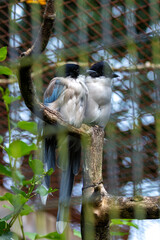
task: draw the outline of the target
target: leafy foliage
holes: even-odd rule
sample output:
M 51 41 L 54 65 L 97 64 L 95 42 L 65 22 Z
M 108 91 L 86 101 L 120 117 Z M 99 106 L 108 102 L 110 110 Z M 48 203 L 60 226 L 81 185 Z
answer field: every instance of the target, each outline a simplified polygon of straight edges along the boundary
M 110 225 L 111 229 L 116 226 L 118 226 L 118 227 L 122 225 L 123 226 L 128 226 L 133 227 L 137 229 L 138 229 L 138 225 L 134 223 L 133 223 L 131 219 L 111 219 L 111 221 Z M 110 231 L 111 236 L 123 236 L 128 235 L 128 233 L 121 231 L 120 232 L 120 228 L 116 229 L 115 231 L 115 229 Z
M 20 129 L 25 130 L 35 135 L 37 135 L 37 124 L 34 122 L 19 121 L 17 125 Z
M 74 235 L 80 238 L 81 238 L 81 233 L 78 231 L 74 229 L 73 231 Z
M 10 144 L 8 148 L 6 147 L 5 146 L 5 151 L 7 152 L 9 156 L 11 156 L 15 158 L 19 158 L 28 154 L 32 151 L 35 150 L 37 150 L 37 148 L 35 144 L 34 143 L 30 145 L 26 144 L 26 143 L 19 140 L 16 140 L 14 141 Z
M 3 136 L 0 135 L 0 145 L 3 141 Z
M 0 66 L 0 74 L 3 75 L 1 74 L 8 75 L 12 75 L 13 74 L 11 69 L 7 67 L 3 66 Z
M 19 238 L 15 233 L 11 232 L 7 232 L 1 235 L 0 236 L 0 240 L 9 240 L 14 239 L 15 240 L 19 240 Z
M 4 74 L 5 75 L 12 75 L 13 74 L 11 69 L 5 66 L 0 66 L 0 75 Z M 0 62 L 4 61 L 6 59 L 7 53 L 7 47 L 3 47 L 1 48 L 0 49 Z
M 30 233 L 26 232 L 25 235 L 29 237 L 31 240 L 42 239 L 44 238 L 47 239 L 57 240 L 62 239 L 60 235 L 58 233 L 54 232 L 52 232 L 46 235 L 40 235 L 36 233 Z
M 124 225 L 131 226 L 137 229 L 138 229 L 138 225 L 130 221 L 133 221 L 129 219 L 112 219 L 111 222 L 110 226 L 117 225 Z
M 7 55 L 7 47 L 3 47 L 1 48 L 0 49 L 0 62 L 4 61 L 6 59 Z
M 10 178 L 12 182 L 11 190 L 12 192 L 5 193 L 3 196 L 0 196 L 0 201 L 8 201 L 9 205 L 4 204 L 3 207 L 9 209 L 9 213 L 4 217 L 0 221 L 0 240 L 14 239 L 19 240 L 18 236 L 14 233 L 11 232 L 11 228 L 14 223 L 16 219 L 20 220 L 22 216 L 27 215 L 34 211 L 33 207 L 28 204 L 29 199 L 30 199 L 37 194 L 44 196 L 44 194 L 49 194 L 57 190 L 50 188 L 47 192 L 42 189 L 41 183 L 43 178 L 46 174 L 50 175 L 53 173 L 53 169 L 50 169 L 47 173 L 43 168 L 43 163 L 38 159 L 33 159 L 30 152 L 38 150 L 36 144 L 32 143 L 30 145 L 19 139 L 14 140 L 14 136 L 12 136 L 12 132 L 9 113 L 10 108 L 10 104 L 20 99 L 22 97 L 18 96 L 19 97 L 10 96 L 10 92 L 8 88 L 4 89 L 0 86 L 0 91 L 5 104 L 8 116 L 8 123 L 9 141 L 7 146 L 1 145 L 4 141 L 3 136 L 0 136 L 0 146 L 7 153 L 10 163 L 5 165 L 0 164 L 0 174 L 1 174 Z M 16 162 L 17 160 L 29 154 L 29 165 L 33 172 L 33 177 L 29 180 L 21 173 L 20 169 L 16 167 Z M 33 134 L 34 138 L 37 133 L 37 125 L 35 122 L 31 122 L 21 121 L 14 125 L 14 126 Z M 40 235 L 36 233 L 26 233 L 30 239 L 38 239 L 42 238 L 53 239 L 60 239 L 59 234 L 55 232 L 56 233 L 50 233 L 44 236 Z M 0 48 L 0 61 L 5 60 L 7 55 L 7 47 Z M 0 66 L 0 74 L 12 75 L 11 69 L 7 67 Z M 25 240 L 24 230 L 22 230 L 23 240 Z M 20 221 L 21 228 L 23 229 L 23 225 Z M 23 190 L 25 186 L 25 191 Z

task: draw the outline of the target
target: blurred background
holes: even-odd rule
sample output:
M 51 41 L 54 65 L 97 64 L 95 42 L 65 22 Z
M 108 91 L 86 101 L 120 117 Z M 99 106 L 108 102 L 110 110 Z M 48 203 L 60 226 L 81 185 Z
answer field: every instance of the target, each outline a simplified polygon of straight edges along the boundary
M 71 61 L 77 62 L 85 68 L 98 61 L 106 60 L 120 77 L 113 81 L 112 112 L 110 120 L 106 128 L 106 135 L 107 141 L 104 147 L 103 176 L 106 190 L 111 194 L 119 196 L 132 196 L 136 195 L 153 196 L 160 196 L 160 184 L 159 180 L 160 172 L 160 95 L 160 0 L 60 0 L 55 1 L 56 19 L 53 32 L 42 60 L 34 63 L 34 79 L 38 94 L 41 100 L 47 85 L 54 75 L 56 66 L 62 62 Z M 7 46 L 8 50 L 7 64 L 16 72 L 19 55 L 32 45 L 39 31 L 46 2 L 45 0 L 37 1 L 25 0 L 18 1 L 0 0 L 0 47 Z M 128 234 L 124 236 L 113 237 L 113 239 L 145 240 L 154 239 L 159 239 L 160 231 L 160 220 L 134 220 L 140 229 L 126 226 L 120 230 Z M 82 185 L 82 169 L 76 178 L 71 205 L 71 227 L 80 230 L 80 220 Z M 21 100 L 13 103 L 11 107 L 10 114 L 13 126 L 18 120 L 37 121 Z M 39 214 L 51 214 L 46 219 L 56 216 L 58 199 L 58 191 L 49 197 L 46 207 L 42 206 L 39 198 L 34 199 L 34 203 Z M 7 115 L 3 101 L 0 96 L 0 134 L 4 136 L 6 147 L 8 143 L 8 136 Z M 16 78 L 1 76 L 0 81 L 0 86 L 10 89 L 12 96 L 19 96 L 20 92 Z M 13 130 L 14 139 L 19 138 L 27 143 L 36 142 L 32 135 L 20 130 Z M 22 172 L 28 179 L 33 175 L 28 165 L 28 157 L 20 160 Z M 12 184 L 11 179 L 0 175 L 0 181 L 1 191 L 9 191 Z M 52 177 L 52 188 L 59 188 L 59 171 L 57 168 Z M 5 164 L 9 161 L 4 151 L 0 151 L 0 162 Z

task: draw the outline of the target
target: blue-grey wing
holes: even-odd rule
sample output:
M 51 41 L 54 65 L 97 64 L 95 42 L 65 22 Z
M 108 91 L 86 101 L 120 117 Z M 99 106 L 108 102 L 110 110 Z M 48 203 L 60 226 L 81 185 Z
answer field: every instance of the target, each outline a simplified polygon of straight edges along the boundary
M 54 125 L 51 125 L 43 122 L 43 124 L 41 123 L 41 132 L 43 132 L 42 149 L 42 159 L 44 166 L 44 168 L 46 172 L 51 168 L 55 169 L 56 155 L 56 137 L 54 133 L 52 135 L 52 130 L 54 127 Z M 44 94 L 44 104 L 47 105 L 57 100 L 58 96 L 59 97 L 63 90 L 64 86 L 58 79 L 53 79 L 48 86 Z M 44 177 L 43 184 L 47 189 L 50 187 L 50 176 L 47 175 Z
M 64 85 L 59 79 L 53 79 L 50 83 L 46 90 L 44 94 L 44 104 L 47 105 L 50 103 L 51 103 L 57 100 L 62 93 L 64 89 L 65 86 Z

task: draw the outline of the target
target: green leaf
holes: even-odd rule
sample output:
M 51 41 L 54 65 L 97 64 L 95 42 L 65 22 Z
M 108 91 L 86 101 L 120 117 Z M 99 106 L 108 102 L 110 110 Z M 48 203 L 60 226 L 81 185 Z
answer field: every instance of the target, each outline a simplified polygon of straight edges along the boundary
M 35 144 L 33 144 L 29 145 L 24 142 L 19 140 L 17 140 L 13 141 L 10 145 L 8 149 L 7 146 L 5 149 L 9 156 L 11 156 L 15 158 L 19 158 L 23 156 L 28 155 L 31 151 L 36 150 L 37 150 L 37 148 Z
M 25 176 L 19 171 L 21 170 L 15 169 L 17 170 L 13 172 L 12 170 L 14 180 L 20 181 L 19 182 L 19 184 L 23 184 L 21 183 L 25 180 Z
M 137 229 L 139 229 L 138 225 L 132 222 L 123 220 L 123 225 L 131 226 Z
M 32 178 L 28 180 L 23 180 L 22 185 L 23 183 L 23 187 L 24 186 L 32 184 L 33 180 L 33 178 Z
M 42 196 L 44 196 L 48 194 L 48 190 L 42 185 L 40 185 L 36 190 L 36 192 L 40 194 Z
M 0 62 L 4 61 L 6 59 L 7 53 L 7 47 L 3 47 L 1 48 L 0 49 Z
M 5 166 L 1 164 L 0 165 L 0 174 L 7 176 L 7 177 L 14 178 L 14 180 L 16 180 L 20 182 L 21 182 L 25 179 L 24 175 L 22 175 L 20 171 L 16 169 L 17 170 L 10 170 L 12 169 L 8 166 Z
M 33 159 L 29 159 L 29 165 L 32 169 L 35 175 L 40 175 L 44 174 L 43 164 L 42 161 L 41 161 L 37 159 L 31 160 Z
M 53 193 L 57 191 L 59 190 L 55 188 L 56 189 L 52 189 L 51 186 L 48 191 L 48 193 Z
M 12 191 L 16 194 L 20 194 L 25 197 L 26 197 L 26 193 L 20 189 L 13 186 L 11 186 Z
M 62 239 L 60 234 L 59 234 L 56 232 L 52 232 L 46 235 L 40 235 L 36 233 L 33 233 L 25 232 L 25 235 L 31 239 L 32 240 L 44 238 L 47 239 L 58 240 Z
M 43 238 L 57 240 L 61 239 L 61 235 L 56 232 L 52 232 L 46 235 L 41 235 L 37 234 L 35 239 Z
M 115 225 L 119 225 L 123 224 L 122 219 L 111 219 L 111 223 L 110 226 Z
M 21 96 L 17 96 L 17 97 L 5 95 L 3 97 L 5 103 L 7 104 L 11 104 L 13 102 L 21 99 Z
M 6 195 L 0 196 L 0 201 L 4 201 L 5 200 L 9 201 L 12 205 L 14 207 L 15 211 L 21 209 L 19 208 L 29 200 L 20 194 L 16 194 L 16 195 L 9 193 L 4 194 Z
M 2 205 L 2 207 L 10 210 L 10 211 L 14 211 L 13 207 L 12 206 L 4 205 L 6 204 Z
M 0 165 L 0 174 L 10 177 L 12 177 L 12 175 L 11 168 L 9 166 L 5 166 L 1 164 Z
M 138 225 L 132 222 L 130 221 L 132 220 L 126 219 L 112 219 L 111 222 L 110 226 L 115 225 L 125 225 L 135 227 L 137 229 L 138 229 Z
M 53 168 L 50 168 L 46 173 L 46 175 L 50 176 L 54 171 Z
M 0 235 L 6 231 L 10 230 L 9 229 L 9 226 L 7 222 L 5 221 L 0 221 Z
M 22 209 L 20 213 L 21 216 L 27 215 L 31 213 L 31 212 L 35 212 L 34 211 L 33 207 L 28 206 L 30 205 L 25 204 Z
M 0 222 L 5 221 L 9 221 L 7 220 L 11 219 L 15 214 L 14 210 L 13 212 L 7 215 L 1 219 L 0 218 Z
M 51 187 L 47 190 L 43 185 L 39 185 L 41 186 L 37 187 L 36 192 L 40 194 L 42 196 L 44 196 L 50 193 L 53 193 L 59 190 L 57 189 L 52 189 Z
M 38 123 L 34 122 L 20 121 L 20 123 L 19 121 L 17 125 L 20 129 L 28 131 L 33 134 L 36 135 L 37 135 L 37 124 Z
M 3 96 L 4 94 L 4 90 L 0 85 L 0 91 L 2 94 Z
M 0 236 L 0 240 L 19 240 L 19 239 L 18 235 L 12 232 L 9 232 L 5 233 Z
M 13 73 L 11 69 L 5 66 L 0 66 L 0 75 L 4 74 L 5 75 L 12 75 Z
M 33 233 L 25 232 L 25 235 L 31 239 L 31 240 L 35 240 L 36 238 L 37 233 Z
M 25 180 L 25 176 L 21 174 L 21 172 L 17 169 L 10 170 L 12 169 L 8 166 L 3 166 L 1 163 L 0 165 L 0 174 L 7 176 L 15 180 L 16 181 L 18 181 L 18 184 L 23 184 L 21 183 Z
M 3 136 L 0 135 L 0 145 L 3 141 Z
M 74 229 L 73 230 L 73 234 L 78 237 L 81 238 L 82 238 L 81 233 L 78 231 Z
M 130 233 L 126 233 L 118 231 L 114 232 L 115 231 L 112 231 L 110 232 L 111 236 L 124 236 L 129 234 Z

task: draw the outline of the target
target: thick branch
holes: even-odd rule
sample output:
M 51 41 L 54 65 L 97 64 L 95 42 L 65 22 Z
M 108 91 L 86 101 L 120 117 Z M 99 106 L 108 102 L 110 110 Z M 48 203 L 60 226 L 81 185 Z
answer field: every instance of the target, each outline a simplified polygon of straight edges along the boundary
M 20 55 L 24 56 L 27 56 L 33 54 L 37 54 L 42 53 L 45 49 L 48 43 L 50 36 L 51 35 L 55 20 L 54 2 L 54 0 L 48 0 L 47 3 L 43 18 L 43 22 L 41 26 L 41 28 L 38 35 L 36 40 L 33 46 L 25 52 Z
M 141 196 L 131 197 L 116 197 L 108 195 L 105 190 L 102 183 L 98 187 L 94 187 L 94 189 L 90 190 L 92 193 L 90 199 L 93 203 L 94 209 L 93 211 L 97 220 L 104 221 L 108 222 L 108 218 L 113 219 L 117 218 L 128 219 L 158 219 L 160 216 L 160 197 L 146 197 Z
M 83 191 L 83 200 L 81 218 L 81 225 L 82 239 L 87 240 L 91 235 L 90 239 L 97 240 L 109 240 L 110 238 L 109 227 L 110 223 L 110 219 L 114 218 L 137 219 L 155 219 L 159 218 L 160 208 L 160 197 L 144 197 L 138 196 L 134 198 L 121 197 L 117 197 L 111 196 L 107 193 L 103 185 L 102 180 L 102 173 L 103 139 L 104 130 L 97 126 L 93 128 L 92 137 L 86 144 L 83 149 L 84 153 L 83 176 L 83 182 L 84 186 Z
M 96 220 L 96 216 L 95 211 L 96 209 L 100 210 L 99 205 L 97 206 L 96 202 L 100 202 L 107 193 L 103 187 L 103 195 L 100 194 L 96 195 L 99 186 L 103 186 L 102 181 L 103 181 L 102 174 L 103 147 L 104 131 L 101 127 L 95 126 L 92 130 L 92 136 L 87 143 L 86 141 L 83 149 L 84 153 L 83 174 L 83 199 L 81 217 L 81 227 L 82 239 L 85 240 L 89 239 L 94 240 L 106 240 L 110 239 L 109 228 L 109 218 L 105 218 L 105 222 L 102 218 L 102 221 L 100 214 L 98 220 Z
M 122 197 L 118 197 L 118 198 L 114 200 L 112 197 L 112 206 L 115 205 L 118 210 L 121 219 L 122 218 L 129 218 L 134 219 L 132 218 L 141 219 L 158 219 L 160 216 L 160 197 L 146 197 L 137 196 L 139 197 L 130 198 Z
M 90 186 L 96 185 L 102 182 L 102 164 L 103 148 L 104 134 L 104 130 L 101 128 L 97 126 L 95 126 L 92 130 L 91 139 L 88 139 L 88 142 L 86 142 L 83 150 L 84 155 L 83 160 L 84 158 L 83 171 L 83 187 L 84 189 L 89 187 Z
M 128 197 L 116 197 L 108 195 L 102 183 L 96 186 L 92 186 L 89 188 L 83 189 L 83 194 L 84 198 L 82 209 L 82 218 L 81 222 L 82 226 L 82 235 L 83 239 L 87 240 L 90 234 L 94 236 L 90 239 L 101 240 L 109 240 L 110 236 L 109 231 L 110 219 L 156 219 L 160 218 L 160 197 L 144 197 L 140 196 L 127 198 Z

